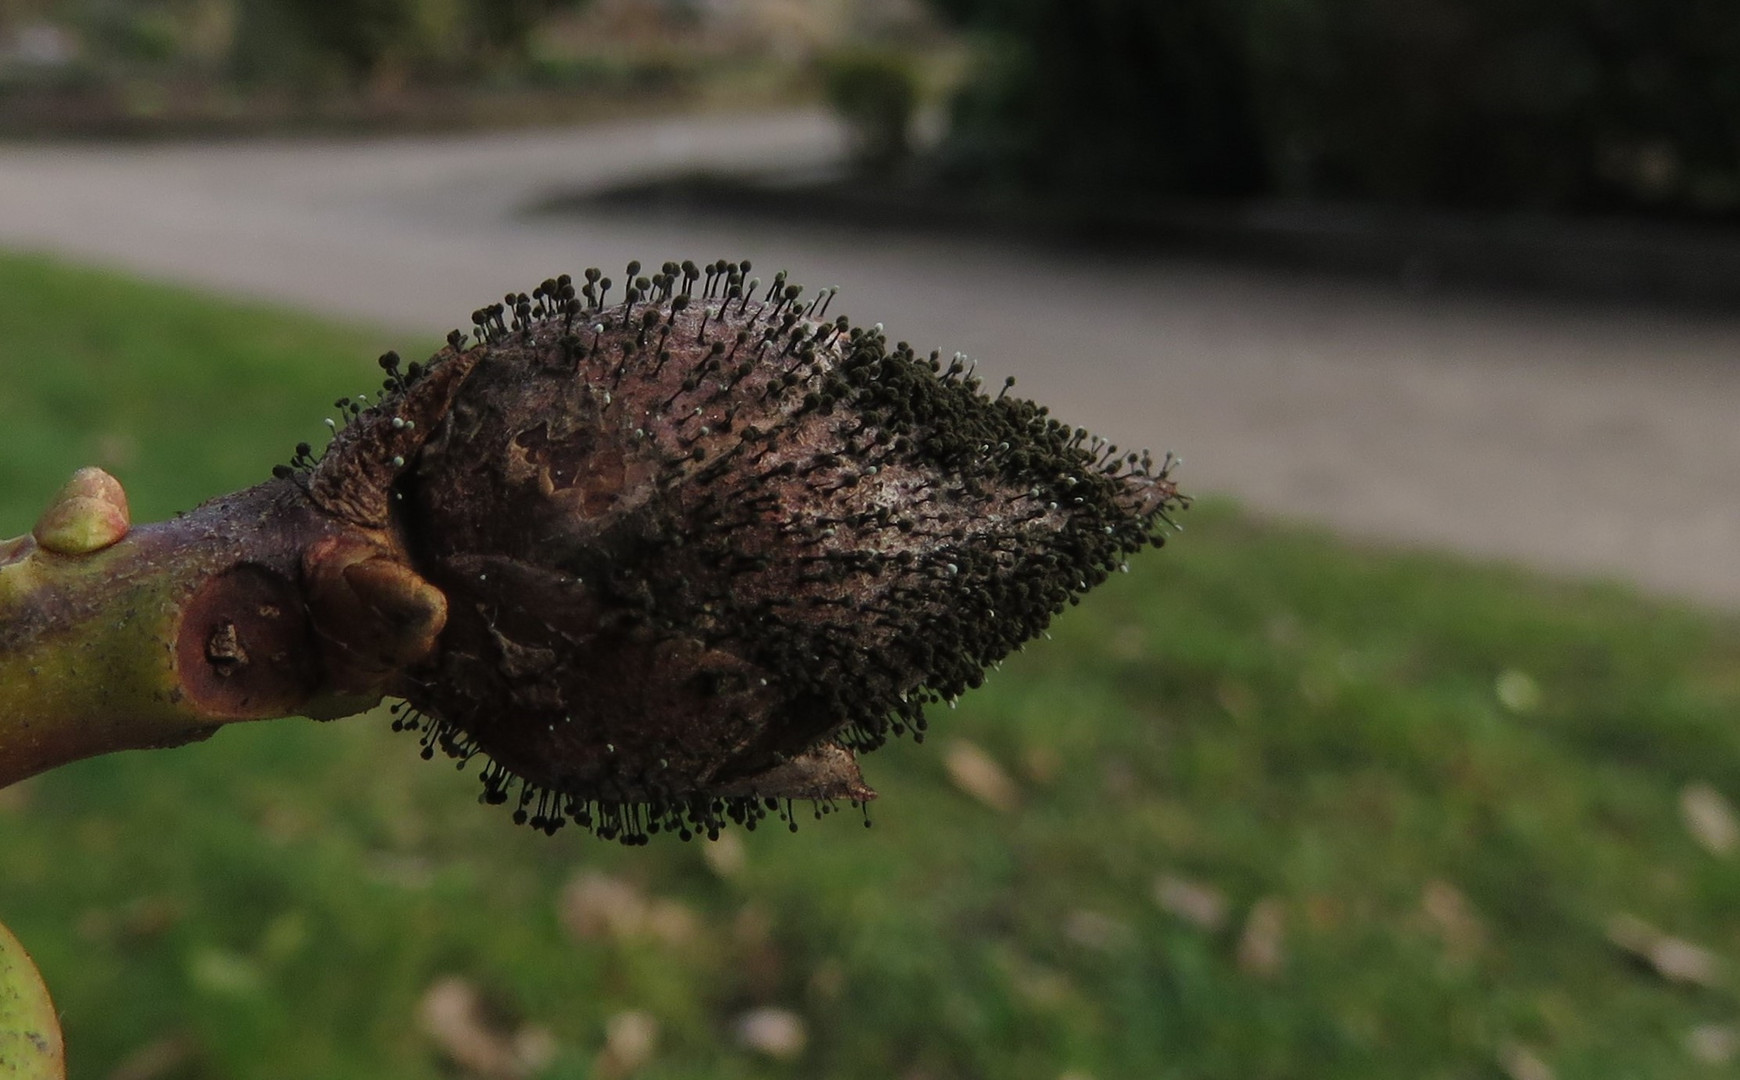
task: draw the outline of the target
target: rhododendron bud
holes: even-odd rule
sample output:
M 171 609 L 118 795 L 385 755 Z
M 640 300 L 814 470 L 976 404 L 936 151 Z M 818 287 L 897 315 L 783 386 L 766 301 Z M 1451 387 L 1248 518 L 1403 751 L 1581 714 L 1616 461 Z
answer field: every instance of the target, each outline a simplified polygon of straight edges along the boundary
M 632 843 L 660 830 L 714 834 L 726 819 L 750 824 L 799 800 L 862 802 L 872 797 L 854 757 L 903 732 L 923 737 L 925 704 L 955 697 L 1142 546 L 1159 543 L 1168 511 L 1183 505 L 1164 463 L 1105 444 L 1007 391 L 988 396 L 963 357 L 945 361 L 829 314 L 832 289 L 812 298 L 779 274 L 765 291 L 745 282 L 749 264 L 671 265 L 649 277 L 630 264 L 625 298 L 611 300 L 608 278 L 589 270 L 579 290 L 565 277 L 475 314 L 476 329 L 412 372 L 388 358 L 388 393 L 378 405 L 358 410 L 307 481 L 318 498 L 369 525 L 390 525 L 411 568 L 445 597 L 445 624 L 430 651 L 391 682 L 426 746 L 464 760 L 481 754 L 485 802 L 512 802 L 519 818 L 551 832 L 569 818 Z

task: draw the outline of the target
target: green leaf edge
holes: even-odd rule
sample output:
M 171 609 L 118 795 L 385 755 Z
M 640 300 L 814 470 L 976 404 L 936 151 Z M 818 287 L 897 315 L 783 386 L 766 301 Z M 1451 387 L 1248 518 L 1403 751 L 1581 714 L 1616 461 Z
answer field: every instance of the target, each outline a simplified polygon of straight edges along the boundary
M 4 924 L 0 924 L 0 1080 L 64 1080 L 66 1075 L 63 1042 L 57 1013 L 40 974 L 23 946 Z

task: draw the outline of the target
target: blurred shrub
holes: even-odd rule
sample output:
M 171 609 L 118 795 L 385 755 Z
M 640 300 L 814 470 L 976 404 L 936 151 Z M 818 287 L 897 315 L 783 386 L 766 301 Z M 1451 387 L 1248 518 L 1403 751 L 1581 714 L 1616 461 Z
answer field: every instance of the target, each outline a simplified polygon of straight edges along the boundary
M 528 60 L 535 31 L 544 20 L 556 11 L 581 7 L 586 0 L 464 0 L 467 24 L 473 48 L 485 62 L 496 63 L 512 62 L 519 63 Z
M 522 84 L 539 89 L 619 94 L 665 94 L 692 89 L 702 76 L 702 65 L 690 58 L 679 55 L 657 54 L 649 56 L 628 54 L 611 56 L 532 56 L 516 75 Z
M 522 74 L 533 66 L 532 42 L 539 25 L 555 11 L 579 6 L 585 0 L 236 0 L 235 67 L 238 74 L 253 81 L 309 83 L 335 71 L 358 86 L 392 78 L 403 79 L 511 68 Z
M 121 0 L 93 0 L 80 10 L 80 26 L 88 46 L 100 55 L 127 63 L 160 64 L 175 60 L 179 54 L 178 28 L 170 13 L 158 5 L 126 3 Z
M 1275 179 L 1283 191 L 1458 205 L 1585 210 L 1636 208 L 1702 212 L 1734 210 L 1740 196 L 1740 7 L 1723 0 L 1355 0 L 1312 4 L 1259 0 L 1250 27 Z
M 1727 0 L 1030 0 L 930 0 L 941 12 L 976 32 L 982 44 L 980 68 L 956 101 L 946 163 L 956 174 L 1054 196 L 1095 193 L 1237 196 L 1257 193 L 1461 206 L 1571 210 L 1649 209 L 1677 213 L 1730 213 L 1740 209 L 1740 7 Z
M 1259 189 L 1263 176 L 1259 139 L 1250 99 L 1253 86 L 1237 5 L 1221 0 L 933 0 L 942 12 L 980 33 L 978 70 L 954 101 L 944 164 L 952 174 L 978 182 L 1090 199 L 1106 191 L 1247 194 Z
M 827 100 L 847 125 L 854 159 L 862 167 L 875 169 L 895 165 L 905 160 L 910 152 L 910 130 L 919 95 L 918 77 L 911 60 L 901 53 L 878 49 L 859 49 L 833 54 L 822 61 L 822 75 Z
M 281 0 L 309 41 L 321 52 L 335 59 L 359 82 L 372 77 L 397 53 L 409 51 L 410 38 L 416 25 L 415 0 Z

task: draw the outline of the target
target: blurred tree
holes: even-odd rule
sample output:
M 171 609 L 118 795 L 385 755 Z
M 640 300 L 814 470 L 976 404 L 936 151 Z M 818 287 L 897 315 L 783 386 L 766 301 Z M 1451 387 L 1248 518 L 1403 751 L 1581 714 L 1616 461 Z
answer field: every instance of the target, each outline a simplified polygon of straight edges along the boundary
M 475 58 L 488 66 L 522 63 L 528 59 L 535 30 L 547 18 L 559 10 L 570 10 L 583 6 L 587 0 L 465 0 L 467 20 Z
M 911 149 L 910 131 L 919 96 L 918 76 L 912 61 L 904 53 L 886 49 L 856 48 L 825 57 L 821 64 L 825 92 L 831 106 L 847 125 L 852 144 L 852 156 L 861 168 L 874 171 L 899 165 L 908 158 Z
M 334 65 L 355 85 L 376 83 L 384 74 L 461 69 L 515 69 L 526 63 L 537 27 L 556 11 L 580 6 L 585 0 L 237 0 L 241 10 L 237 39 L 238 70 L 253 76 L 307 78 L 309 63 L 294 56 L 297 45 L 308 55 Z M 288 36 L 291 52 L 281 54 Z
M 38 33 L 70 33 L 67 49 L 101 66 L 129 71 L 178 64 L 205 64 L 224 51 L 221 44 L 214 50 L 213 37 L 223 37 L 220 25 L 226 23 L 234 0 L 0 0 L 0 46 L 14 45 L 10 34 L 27 27 Z
M 126 0 L 88 0 L 76 10 L 77 25 L 88 49 L 111 62 L 156 65 L 174 60 L 180 51 L 175 14 L 165 3 L 131 3 Z
M 1740 164 L 1740 7 L 1724 0 L 1349 0 L 1332 4 L 1261 0 L 1252 25 L 1252 47 L 1277 187 L 1293 193 L 1469 206 L 1575 209 L 1658 207 L 1711 210 L 1735 205 Z
M 236 0 L 235 20 L 230 62 L 232 76 L 243 85 L 252 85 L 303 81 L 315 62 L 311 47 L 302 40 L 298 28 L 287 10 L 276 0 Z
M 1702 213 L 1740 213 L 1740 3 L 1715 0 L 929 0 L 938 11 L 979 36 L 981 64 L 956 101 L 945 162 L 959 174 L 1057 197 L 1099 193 L 1241 196 L 1262 193 L 1460 206 L 1570 210 L 1642 209 Z
M 258 13 L 271 21 L 276 16 L 318 55 L 336 63 L 341 71 L 355 86 L 374 82 L 388 62 L 403 55 L 416 26 L 417 0 L 273 0 Z

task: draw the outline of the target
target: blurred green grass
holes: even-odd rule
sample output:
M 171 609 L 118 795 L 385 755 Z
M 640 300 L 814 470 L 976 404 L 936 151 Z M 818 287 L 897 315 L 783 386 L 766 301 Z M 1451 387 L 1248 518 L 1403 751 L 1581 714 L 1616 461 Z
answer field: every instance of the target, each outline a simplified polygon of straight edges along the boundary
M 600 1056 L 612 1017 L 639 1010 L 657 1021 L 656 1048 L 635 1076 L 905 1078 L 1541 1077 L 1713 1077 L 1740 1030 L 1740 862 L 1702 848 L 1681 819 L 1687 784 L 1740 793 L 1740 620 L 1440 556 L 1384 550 L 1270 525 L 1210 501 L 1165 552 L 1142 557 L 933 726 L 933 746 L 894 745 L 866 761 L 882 794 L 868 831 L 850 814 L 735 837 L 713 850 L 664 838 L 632 852 L 569 831 L 547 840 L 474 803 L 475 778 L 425 761 L 378 716 L 323 726 L 300 720 L 231 728 L 200 747 L 91 760 L 0 793 L 0 913 L 33 951 L 58 997 L 76 1078 L 430 1078 L 454 1075 L 419 1020 L 429 988 L 454 975 L 484 998 L 500 1031 L 540 1027 L 554 1038 L 548 1078 L 622 1076 L 622 1057 Z M 32 258 L 0 255 L 0 520 L 18 533 L 73 467 L 100 462 L 126 482 L 141 520 L 264 477 L 298 439 L 316 437 L 334 396 L 371 387 L 374 354 L 401 341 Z M 1609 941 L 1611 919 L 1626 913 L 1698 947 L 1693 981 L 1674 981 Z M 737 1018 L 759 1005 L 792 1010 L 808 1032 L 802 1053 L 777 1061 L 739 1044 Z

